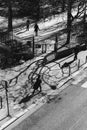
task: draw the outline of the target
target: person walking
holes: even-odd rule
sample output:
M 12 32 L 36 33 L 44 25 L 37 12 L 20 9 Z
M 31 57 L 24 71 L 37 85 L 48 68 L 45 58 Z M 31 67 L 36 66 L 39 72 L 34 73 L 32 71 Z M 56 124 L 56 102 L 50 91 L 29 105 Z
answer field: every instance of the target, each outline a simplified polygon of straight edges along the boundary
M 79 51 L 79 45 L 77 45 L 74 50 L 74 55 L 75 53 L 74 60 L 77 60 L 77 56 Z
M 30 22 L 29 19 L 27 19 L 26 24 L 26 31 L 29 31 L 29 26 Z
M 38 92 L 42 92 L 41 84 L 42 82 L 40 76 L 41 75 L 38 75 L 38 79 L 37 77 L 35 84 L 34 82 L 33 89 L 34 89 L 32 93 L 33 96 L 35 92 L 35 91 L 39 89 L 37 88 L 40 88 L 40 91 Z
M 38 36 L 38 30 L 40 30 L 38 24 L 36 22 L 34 26 L 35 36 Z

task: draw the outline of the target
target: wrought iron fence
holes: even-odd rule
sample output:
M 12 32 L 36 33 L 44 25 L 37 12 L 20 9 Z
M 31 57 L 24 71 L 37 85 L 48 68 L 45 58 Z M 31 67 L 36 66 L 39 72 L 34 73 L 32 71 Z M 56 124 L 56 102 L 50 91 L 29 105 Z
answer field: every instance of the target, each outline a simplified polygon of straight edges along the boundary
M 86 55 L 85 62 L 81 63 L 83 62 L 79 59 L 78 59 L 74 61 L 72 59 L 73 62 L 69 64 L 69 62 L 66 62 L 67 60 L 68 59 L 74 56 L 72 55 L 63 60 L 58 63 L 54 62 L 54 65 L 50 66 L 51 67 L 49 68 L 49 66 L 45 66 L 46 68 L 43 72 L 43 69 L 41 73 L 42 73 L 42 77 L 44 82 L 49 85 L 51 85 L 49 81 L 51 78 L 52 80 L 52 76 L 50 74 L 51 69 L 49 69 L 54 67 L 55 67 L 57 63 L 58 67 L 57 69 L 59 72 L 59 76 L 57 77 L 55 82 L 53 83 L 56 85 L 60 84 L 58 83 L 60 82 L 68 77 L 72 74 L 79 70 L 83 65 L 87 63 L 87 57 Z M 60 67 L 63 65 L 66 64 L 63 68 Z M 54 71 L 54 68 L 52 72 L 54 73 L 55 69 Z

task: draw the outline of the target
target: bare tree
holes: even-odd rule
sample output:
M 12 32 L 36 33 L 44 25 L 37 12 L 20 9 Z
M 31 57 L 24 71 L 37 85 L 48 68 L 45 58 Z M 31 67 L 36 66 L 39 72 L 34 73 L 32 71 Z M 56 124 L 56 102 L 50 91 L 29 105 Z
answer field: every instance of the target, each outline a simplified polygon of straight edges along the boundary
M 62 0 L 62 12 L 66 11 L 65 10 L 66 1 L 64 0 Z

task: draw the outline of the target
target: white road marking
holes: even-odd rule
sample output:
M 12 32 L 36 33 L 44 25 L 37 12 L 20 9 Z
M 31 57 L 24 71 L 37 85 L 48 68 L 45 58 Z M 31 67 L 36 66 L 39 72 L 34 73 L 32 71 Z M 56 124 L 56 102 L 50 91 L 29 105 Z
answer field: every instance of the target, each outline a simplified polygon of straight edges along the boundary
M 77 122 L 73 124 L 69 129 L 70 130 L 74 130 L 74 129 L 78 124 L 84 117 L 84 115 L 83 115 L 76 121 Z

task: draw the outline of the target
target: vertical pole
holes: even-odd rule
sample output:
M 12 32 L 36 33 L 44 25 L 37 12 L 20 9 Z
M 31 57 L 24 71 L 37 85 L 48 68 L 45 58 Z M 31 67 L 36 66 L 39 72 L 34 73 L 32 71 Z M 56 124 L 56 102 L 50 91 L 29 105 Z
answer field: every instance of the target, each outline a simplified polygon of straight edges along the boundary
M 85 61 L 87 64 L 87 55 L 86 57 L 86 61 Z
M 8 2 L 8 32 L 12 31 L 13 30 L 12 23 L 12 11 L 11 0 L 6 1 Z
M 42 44 L 42 55 L 44 52 L 44 44 Z
M 55 53 L 57 50 L 58 40 L 57 35 L 56 33 L 55 40 L 54 49 Z
M 86 31 L 87 33 L 86 28 L 86 0 L 84 0 L 84 10 L 83 23 L 83 31 L 85 38 L 85 46 L 86 44 Z
M 62 78 L 64 73 L 63 71 L 63 68 L 61 69 L 62 71 Z
M 32 50 L 33 56 L 34 58 L 35 47 L 34 36 L 33 37 L 33 45 Z
M 1 104 L 0 109 L 2 109 L 2 97 L 0 95 L 0 100 Z
M 72 1 L 74 0 L 68 0 L 67 3 L 68 1 L 67 14 L 67 37 L 66 44 L 68 44 L 69 46 L 70 47 L 69 42 L 70 44 L 71 32 L 72 20 L 71 9 L 72 11 Z
M 80 58 L 78 61 L 78 71 L 80 67 Z
M 69 64 L 69 77 L 71 73 L 71 69 Z
M 5 82 L 5 90 L 6 96 L 7 108 L 7 116 L 10 116 L 9 111 L 9 107 L 8 96 L 8 92 L 7 87 L 8 89 L 8 84 L 6 80 Z
M 45 44 L 45 54 L 47 51 L 47 44 Z

